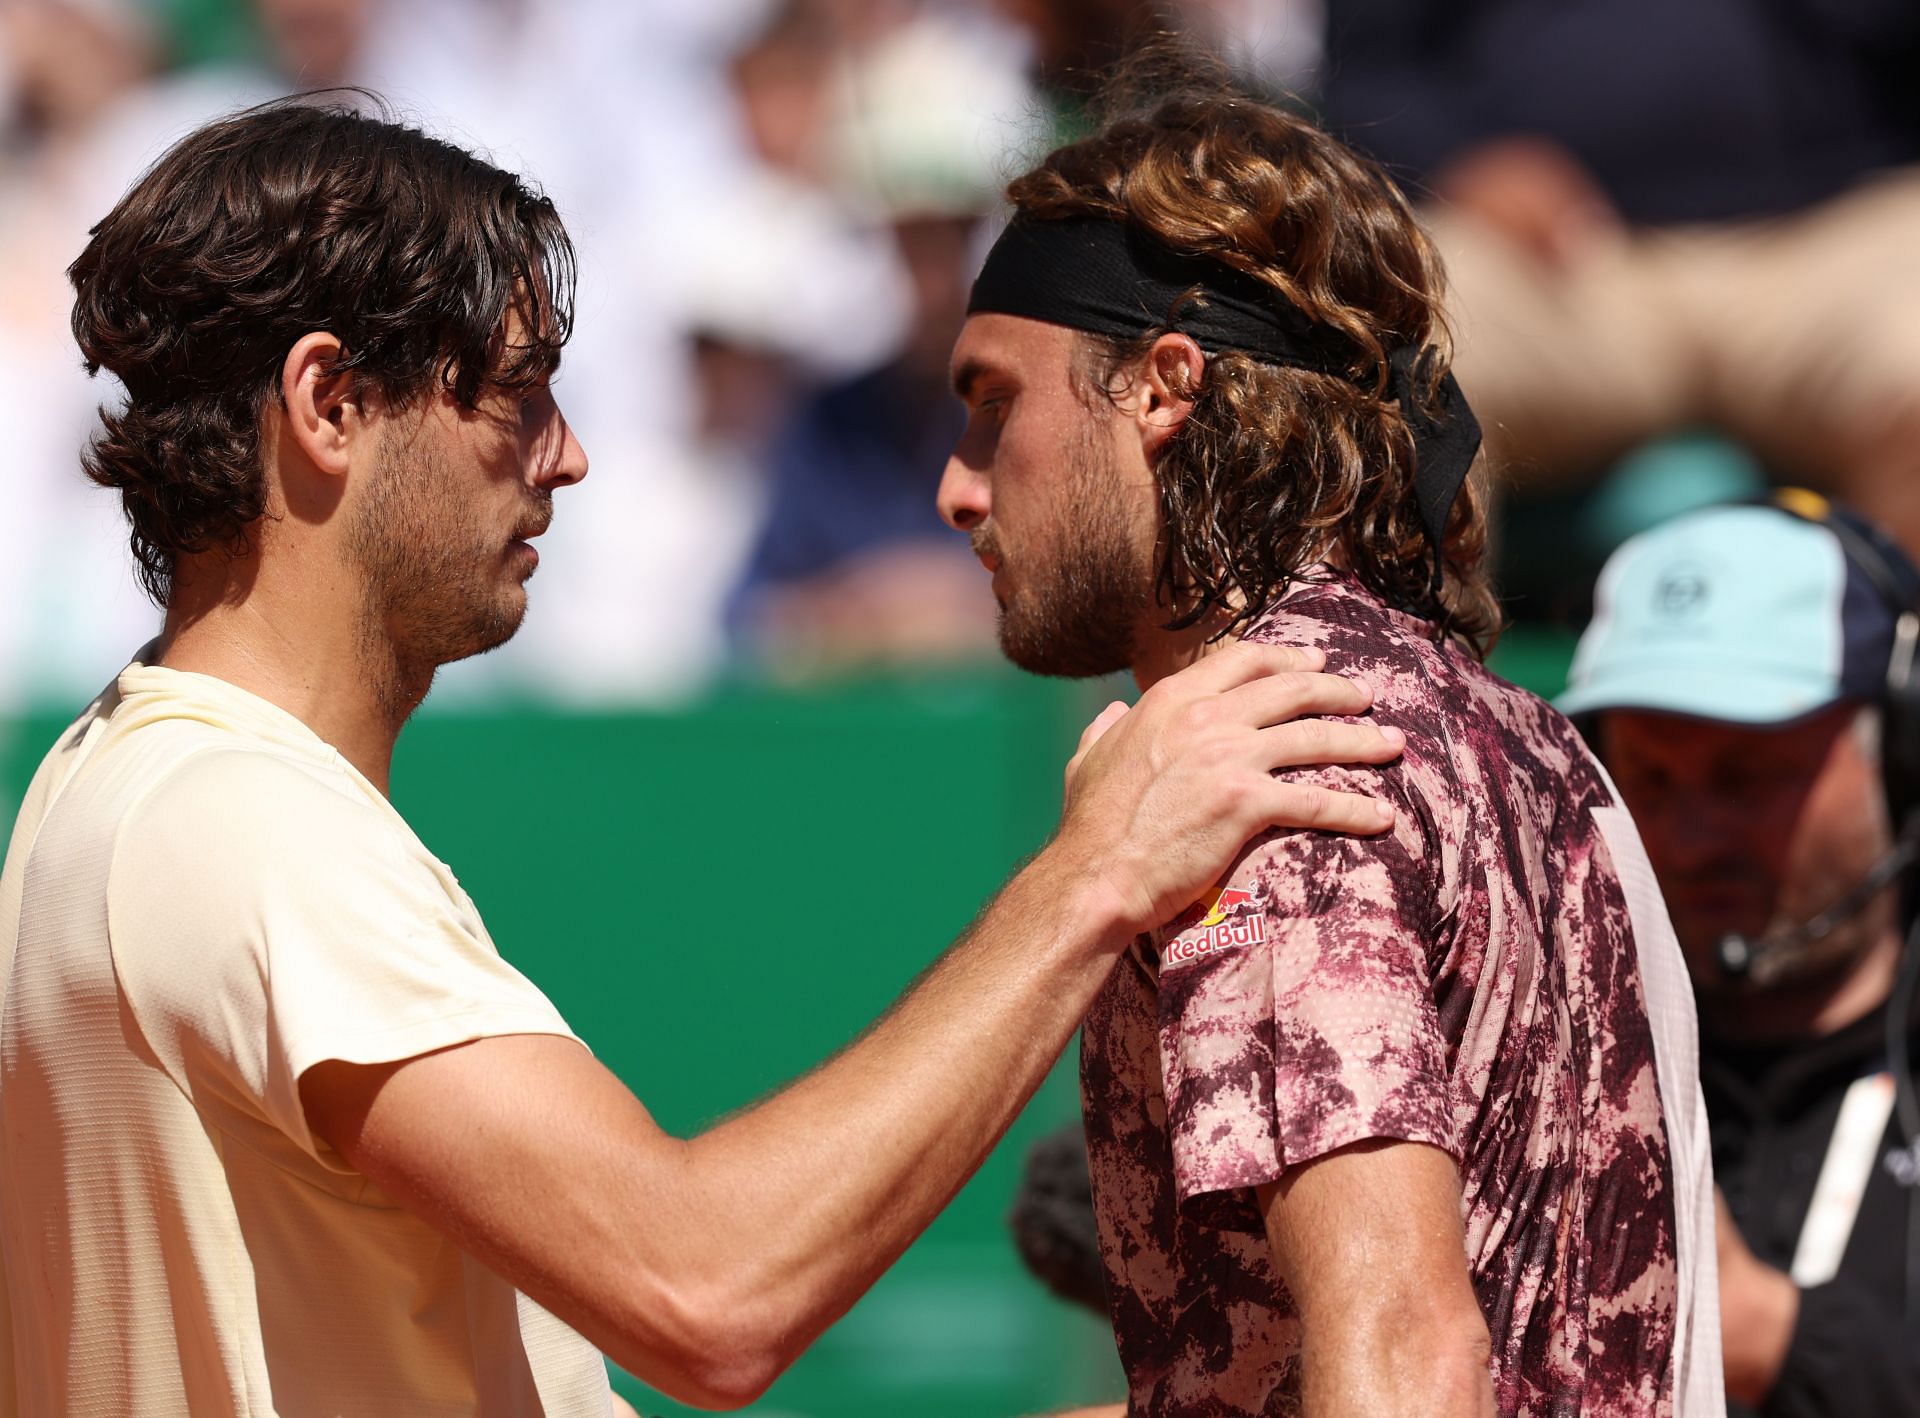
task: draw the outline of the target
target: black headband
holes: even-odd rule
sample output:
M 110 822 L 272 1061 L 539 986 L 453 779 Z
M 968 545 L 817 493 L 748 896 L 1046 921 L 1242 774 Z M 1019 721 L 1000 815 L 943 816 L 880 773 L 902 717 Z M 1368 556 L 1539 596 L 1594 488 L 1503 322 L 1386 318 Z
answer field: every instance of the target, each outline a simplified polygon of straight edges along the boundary
M 1017 219 L 1005 229 L 989 253 L 971 292 L 967 313 L 1004 313 L 1104 335 L 1130 339 L 1157 328 L 1183 332 L 1209 353 L 1235 349 L 1269 362 L 1349 379 L 1358 348 L 1340 332 L 1313 321 L 1270 286 L 1213 259 L 1176 252 L 1124 222 L 1096 218 L 1058 220 Z M 1450 371 L 1433 390 L 1440 416 L 1429 417 L 1417 397 L 1425 349 L 1406 345 L 1388 352 L 1386 398 L 1398 400 L 1415 444 L 1415 492 L 1423 528 L 1434 551 L 1433 591 L 1440 590 L 1446 520 L 1481 443 L 1480 427 Z

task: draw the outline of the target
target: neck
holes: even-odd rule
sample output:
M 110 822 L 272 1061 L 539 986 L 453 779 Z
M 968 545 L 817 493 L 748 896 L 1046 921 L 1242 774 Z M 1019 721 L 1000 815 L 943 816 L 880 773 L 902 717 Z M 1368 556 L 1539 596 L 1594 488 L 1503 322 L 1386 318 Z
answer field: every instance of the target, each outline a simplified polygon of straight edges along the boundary
M 1224 609 L 1211 611 L 1192 626 L 1179 630 L 1166 630 L 1164 622 L 1169 612 L 1157 605 L 1136 631 L 1132 667 L 1134 679 L 1142 692 L 1161 680 L 1234 642 L 1235 637 L 1221 633 L 1232 621 L 1234 612 Z
M 1827 1037 L 1881 1008 L 1891 993 L 1903 945 L 1897 925 L 1888 924 L 1845 966 L 1825 979 L 1798 979 L 1756 993 L 1716 992 L 1701 996 L 1701 1010 L 1714 1035 L 1731 1042 L 1761 1044 Z
M 377 620 L 363 612 L 363 591 L 343 573 L 314 576 L 284 588 L 271 583 L 254 559 L 215 567 L 183 566 L 170 600 L 157 659 L 165 667 L 213 676 L 245 690 L 295 716 L 384 793 L 388 793 L 393 750 L 401 728 L 431 687 L 433 667 L 408 667 Z
M 1245 603 L 1236 591 L 1231 594 L 1231 607 L 1212 611 L 1193 626 L 1176 632 L 1163 629 L 1164 608 L 1158 606 L 1136 633 L 1133 673 L 1142 693 L 1157 682 L 1232 642 L 1235 637 L 1220 635 Z M 1344 569 L 1349 565 L 1343 546 L 1336 543 L 1307 558 L 1304 570 L 1320 565 Z

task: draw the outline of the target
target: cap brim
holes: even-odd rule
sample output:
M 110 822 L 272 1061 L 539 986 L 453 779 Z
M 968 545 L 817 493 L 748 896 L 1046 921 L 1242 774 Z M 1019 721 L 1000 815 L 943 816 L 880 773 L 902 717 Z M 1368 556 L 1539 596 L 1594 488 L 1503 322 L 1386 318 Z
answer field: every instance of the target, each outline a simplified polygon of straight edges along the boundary
M 1629 666 L 1614 666 L 1608 674 L 1570 688 L 1555 701 L 1557 709 L 1570 717 L 1612 710 L 1640 710 L 1736 724 L 1767 725 L 1790 723 L 1837 702 L 1843 697 L 1831 677 L 1766 673 L 1751 663 L 1725 668 L 1702 663 L 1697 656 L 1671 662 L 1642 657 Z

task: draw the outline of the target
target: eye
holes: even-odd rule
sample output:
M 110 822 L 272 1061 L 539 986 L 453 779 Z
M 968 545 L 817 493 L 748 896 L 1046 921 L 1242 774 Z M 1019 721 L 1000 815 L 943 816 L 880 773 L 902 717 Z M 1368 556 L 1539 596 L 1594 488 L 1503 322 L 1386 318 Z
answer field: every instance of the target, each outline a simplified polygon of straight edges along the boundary
M 1669 777 L 1665 771 L 1656 765 L 1644 762 L 1629 761 L 1616 764 L 1614 771 L 1619 782 L 1638 797 L 1651 798 L 1663 795 L 1668 791 L 1671 785 Z

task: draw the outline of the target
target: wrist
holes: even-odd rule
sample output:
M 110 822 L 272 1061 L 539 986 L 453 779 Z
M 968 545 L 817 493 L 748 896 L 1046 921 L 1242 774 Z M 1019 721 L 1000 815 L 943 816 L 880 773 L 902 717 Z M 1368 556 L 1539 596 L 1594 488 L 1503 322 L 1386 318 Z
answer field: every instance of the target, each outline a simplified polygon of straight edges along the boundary
M 1138 906 L 1113 884 L 1111 877 L 1055 840 L 1042 849 L 1019 874 L 1015 881 L 1036 900 L 1046 900 L 1058 915 L 1060 927 L 1069 938 L 1084 939 L 1097 954 L 1116 954 L 1147 926 L 1140 923 Z

